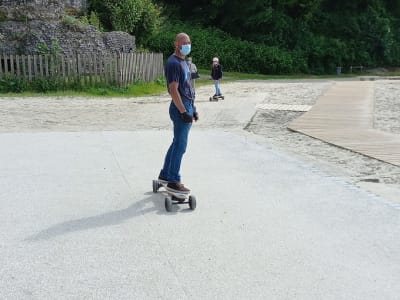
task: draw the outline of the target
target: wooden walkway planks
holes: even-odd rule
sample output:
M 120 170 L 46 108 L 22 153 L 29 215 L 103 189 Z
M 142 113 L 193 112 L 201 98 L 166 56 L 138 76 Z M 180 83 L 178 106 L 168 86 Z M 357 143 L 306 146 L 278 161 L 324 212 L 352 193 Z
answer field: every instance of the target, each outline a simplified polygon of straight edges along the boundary
M 289 129 L 362 154 L 395 165 L 400 166 L 400 135 L 373 129 L 374 103 L 374 82 L 370 81 L 352 81 L 350 82 L 338 82 L 323 95 L 318 100 L 316 104 L 310 110 L 294 121 L 288 127 Z
M 268 103 L 266 104 L 260 104 L 256 106 L 257 109 L 270 110 L 274 110 L 293 111 L 304 111 L 304 112 L 309 110 L 313 107 L 309 105 L 296 105 L 278 104 L 274 104 Z

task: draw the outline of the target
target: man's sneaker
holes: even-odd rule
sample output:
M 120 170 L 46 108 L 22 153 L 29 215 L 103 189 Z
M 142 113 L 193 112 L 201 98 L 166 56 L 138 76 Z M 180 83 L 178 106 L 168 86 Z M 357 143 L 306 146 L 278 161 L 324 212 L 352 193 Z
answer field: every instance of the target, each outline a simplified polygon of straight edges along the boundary
M 183 184 L 179 183 L 168 183 L 168 185 L 166 187 L 167 190 L 172 192 L 186 194 L 190 193 L 190 189 L 186 188 Z

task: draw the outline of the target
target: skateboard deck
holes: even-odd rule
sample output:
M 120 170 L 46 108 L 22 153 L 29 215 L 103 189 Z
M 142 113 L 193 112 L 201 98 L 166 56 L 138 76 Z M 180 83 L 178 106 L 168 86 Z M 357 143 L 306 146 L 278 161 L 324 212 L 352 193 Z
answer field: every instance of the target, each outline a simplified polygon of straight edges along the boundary
M 174 204 L 175 205 L 184 204 L 188 204 L 190 209 L 193 210 L 196 208 L 196 200 L 195 196 L 190 193 L 182 193 L 174 192 L 170 190 L 167 189 L 167 184 L 169 183 L 164 181 L 158 180 L 153 180 L 152 185 L 153 183 L 153 193 L 161 192 L 162 193 L 166 195 L 165 200 L 165 207 L 168 212 L 172 212 Z
M 224 100 L 224 96 L 222 95 L 218 96 L 213 96 L 209 98 L 209 101 L 215 101 Z

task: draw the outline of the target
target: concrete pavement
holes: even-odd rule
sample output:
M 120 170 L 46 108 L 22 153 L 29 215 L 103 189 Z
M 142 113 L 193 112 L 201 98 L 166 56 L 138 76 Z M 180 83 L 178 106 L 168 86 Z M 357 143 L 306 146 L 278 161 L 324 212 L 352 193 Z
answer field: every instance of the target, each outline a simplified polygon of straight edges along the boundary
M 151 193 L 151 182 L 158 173 L 166 150 L 171 140 L 171 131 L 161 130 L 13 133 L 0 134 L 0 228 L 0 299 L 398 299 L 400 271 L 400 206 L 352 186 L 339 178 L 331 177 L 299 160 L 279 151 L 272 145 L 240 130 L 202 129 L 193 128 L 182 171 L 184 182 L 191 187 L 198 200 L 196 211 L 191 211 L 183 207 L 175 213 L 165 213 L 163 195 Z

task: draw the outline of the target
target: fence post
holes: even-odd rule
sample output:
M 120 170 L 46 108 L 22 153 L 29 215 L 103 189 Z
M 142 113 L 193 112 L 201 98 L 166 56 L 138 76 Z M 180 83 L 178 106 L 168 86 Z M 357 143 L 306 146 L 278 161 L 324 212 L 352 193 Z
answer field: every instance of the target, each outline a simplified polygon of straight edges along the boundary
M 27 65 L 28 71 L 28 75 L 29 81 L 32 81 L 32 59 L 31 55 L 28 55 Z
M 76 60 L 76 66 L 77 74 L 76 79 L 79 84 L 79 86 L 82 86 L 81 69 L 81 57 L 79 53 L 77 53 Z
M 43 78 L 45 74 L 44 70 L 44 66 L 42 65 L 44 65 L 43 61 L 45 57 L 43 55 L 39 55 L 37 56 L 38 60 L 38 72 L 39 76 L 37 77 L 42 78 Z
M 128 82 L 130 85 L 133 81 L 133 76 L 132 76 L 133 74 L 132 69 L 133 57 L 133 53 L 129 53 L 128 55 L 129 59 L 128 68 Z
M 118 53 L 119 63 L 118 61 L 119 77 L 119 86 L 124 86 L 125 82 L 125 54 L 123 53 Z
M 138 54 L 136 53 L 134 53 L 134 64 L 132 72 L 133 74 L 133 81 L 136 81 L 138 77 L 137 73 L 138 67 Z
M 27 78 L 26 67 L 26 62 L 27 64 L 26 57 L 27 56 L 23 55 L 21 57 L 22 72 L 22 76 L 25 80 Z
M 15 75 L 14 74 L 14 56 L 12 55 L 8 56 L 10 57 L 10 70 L 11 74 Z
M 64 55 L 60 55 L 58 59 L 60 62 L 59 74 L 59 78 L 60 80 L 62 79 L 64 85 L 64 87 L 66 82 L 65 79 L 65 64 Z
M 94 72 L 93 80 L 93 84 L 96 85 L 98 81 L 98 76 L 97 59 L 97 55 L 94 55 L 93 58 L 93 74 Z
M 5 55 L 1 56 L 3 55 L 0 55 L 0 76 L 2 76 L 2 74 L 6 73 L 4 72 L 3 71 L 3 65 L 5 66 L 6 61 L 5 60 Z
M 116 81 L 116 83 L 119 87 L 121 84 L 120 82 L 121 80 L 120 60 L 120 53 L 118 52 L 115 53 L 115 57 L 114 72 L 115 72 L 114 77 Z

